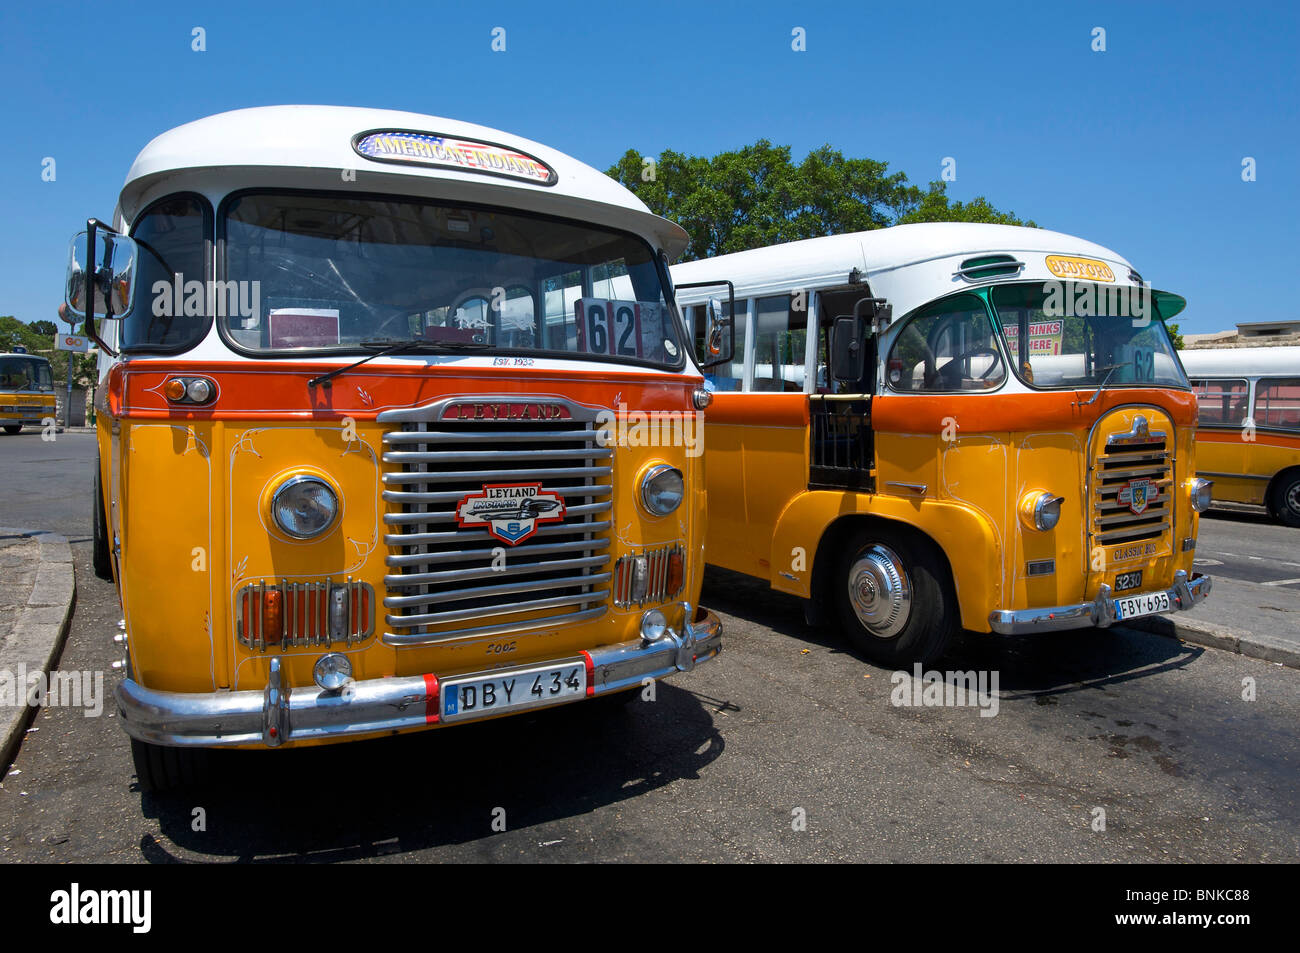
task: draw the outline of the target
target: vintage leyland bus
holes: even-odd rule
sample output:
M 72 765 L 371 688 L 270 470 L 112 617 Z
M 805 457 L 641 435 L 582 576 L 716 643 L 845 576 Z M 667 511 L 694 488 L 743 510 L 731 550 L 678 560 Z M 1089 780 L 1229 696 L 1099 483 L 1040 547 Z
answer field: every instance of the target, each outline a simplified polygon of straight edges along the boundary
M 1196 477 L 1192 454 L 1197 405 L 1163 323 L 1185 305 L 1180 297 L 1150 290 L 1129 263 L 1107 248 L 1047 230 L 976 224 L 919 224 L 789 243 L 674 267 L 677 285 L 730 278 L 735 287 L 735 355 L 707 376 L 715 397 L 706 426 L 709 514 L 706 561 L 767 580 L 774 588 L 803 598 L 811 621 L 834 617 L 865 656 L 890 665 L 936 658 L 957 628 L 996 633 L 1050 633 L 1191 608 L 1209 593 L 1210 579 L 1192 571 L 1199 514 L 1210 502 L 1210 484 Z M 703 339 L 707 290 L 684 289 L 679 298 Z
M 1180 354 L 1198 400 L 1197 473 L 1215 482 L 1215 500 L 1265 506 L 1276 521 L 1300 528 L 1300 346 L 1189 349 Z
M 203 747 L 309 745 L 465 722 L 584 699 L 631 697 L 646 681 L 689 669 L 720 651 L 719 621 L 696 606 L 703 571 L 704 491 L 698 433 L 708 399 L 675 303 L 667 265 L 687 236 L 604 175 L 548 147 L 487 128 L 419 114 L 332 107 L 272 107 L 225 113 L 170 130 L 148 144 L 131 167 L 110 226 L 92 219 L 72 244 L 67 302 L 103 347 L 95 479 L 96 568 L 115 577 L 125 616 L 127 656 L 116 698 L 145 788 L 186 781 Z
M 46 357 L 29 354 L 20 346 L 14 353 L 0 353 L 0 425 L 6 434 L 18 434 L 24 425 L 41 426 L 47 420 L 53 421 L 56 414 L 56 401 L 50 363 Z

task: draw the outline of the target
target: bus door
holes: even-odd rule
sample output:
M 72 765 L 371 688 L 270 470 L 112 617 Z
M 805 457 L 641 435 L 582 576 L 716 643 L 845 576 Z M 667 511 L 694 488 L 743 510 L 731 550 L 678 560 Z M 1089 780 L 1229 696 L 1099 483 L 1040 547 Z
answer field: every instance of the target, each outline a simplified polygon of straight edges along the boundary
M 837 317 L 853 314 L 856 304 L 870 293 L 864 286 L 819 292 L 817 300 L 816 376 L 809 407 L 810 489 L 846 489 L 871 492 L 875 490 L 874 444 L 871 425 L 871 403 L 876 384 L 877 340 L 873 334 L 865 339 L 861 378 L 855 382 L 837 381 L 829 368 L 834 325 Z
M 807 485 L 808 390 L 813 381 L 808 372 L 808 295 L 788 294 L 736 300 L 736 353 L 734 361 L 706 372 L 707 383 L 715 397 L 706 415 L 707 481 L 709 487 L 707 557 L 710 563 L 763 578 L 771 578 L 770 545 L 777 518 L 793 496 Z M 696 309 L 696 334 L 699 338 L 701 308 Z

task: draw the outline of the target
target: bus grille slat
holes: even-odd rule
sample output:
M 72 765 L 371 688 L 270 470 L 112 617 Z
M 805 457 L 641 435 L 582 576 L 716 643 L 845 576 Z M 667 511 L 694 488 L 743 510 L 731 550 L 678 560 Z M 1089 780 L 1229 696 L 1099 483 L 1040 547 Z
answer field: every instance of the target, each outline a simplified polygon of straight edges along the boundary
M 532 420 L 440 419 L 443 403 L 381 414 L 380 421 L 395 425 L 384 437 L 384 544 L 388 545 L 384 642 L 393 645 L 423 645 L 478 638 L 593 619 L 607 611 L 611 580 L 613 450 L 601 444 L 593 411 L 567 403 L 571 419 Z M 512 547 L 482 526 L 461 526 L 456 514 L 461 500 L 488 484 L 537 483 L 563 499 L 566 509 L 560 522 L 537 523 L 532 535 Z
M 1142 421 L 1143 426 L 1127 433 L 1110 435 L 1095 459 L 1091 478 L 1092 518 L 1091 535 L 1096 543 L 1107 545 L 1158 540 L 1170 530 L 1174 516 L 1172 487 L 1173 483 L 1172 436 L 1146 429 L 1145 418 L 1138 416 L 1134 421 Z M 1120 499 L 1120 494 L 1135 483 L 1146 487 L 1149 497 L 1145 508 L 1135 514 L 1129 501 Z

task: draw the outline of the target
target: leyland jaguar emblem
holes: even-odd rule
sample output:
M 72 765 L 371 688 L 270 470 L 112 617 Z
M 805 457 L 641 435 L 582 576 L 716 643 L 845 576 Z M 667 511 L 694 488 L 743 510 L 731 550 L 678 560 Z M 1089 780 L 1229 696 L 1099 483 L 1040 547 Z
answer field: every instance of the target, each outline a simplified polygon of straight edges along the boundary
M 1145 511 L 1151 503 L 1157 499 L 1159 491 L 1148 478 L 1130 480 L 1121 486 L 1117 495 L 1117 502 L 1128 507 L 1133 514 L 1139 515 Z
M 484 485 L 481 492 L 469 494 L 460 501 L 456 510 L 457 521 L 463 527 L 485 527 L 490 535 L 513 546 L 531 537 L 541 523 L 561 522 L 565 514 L 565 504 L 558 494 L 543 489 L 541 484 L 507 484 L 503 485 Z

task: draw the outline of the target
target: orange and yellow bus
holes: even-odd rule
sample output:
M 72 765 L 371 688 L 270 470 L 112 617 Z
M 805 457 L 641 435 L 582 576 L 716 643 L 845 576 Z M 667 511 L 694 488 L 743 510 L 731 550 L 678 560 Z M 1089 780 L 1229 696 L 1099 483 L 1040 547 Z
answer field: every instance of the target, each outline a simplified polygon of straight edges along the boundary
M 647 697 L 653 680 L 691 669 L 720 651 L 719 620 L 697 606 L 703 570 L 704 492 L 699 434 L 706 393 L 676 306 L 667 266 L 687 236 L 603 174 L 549 147 L 477 125 L 413 113 L 331 107 L 268 107 L 220 114 L 165 132 L 146 146 L 132 165 L 110 225 L 93 220 L 72 243 L 66 303 L 75 317 L 91 306 L 90 331 L 103 350 L 98 398 L 96 569 L 115 578 L 125 617 L 127 656 L 116 698 L 145 788 L 184 781 L 204 748 L 301 746 L 451 725 L 585 699 Z
M 56 401 L 50 363 L 47 358 L 28 353 L 19 345 L 13 353 L 0 353 L 0 426 L 6 434 L 17 434 L 26 426 L 42 426 L 46 420 L 53 421 L 56 415 Z
M 791 243 L 675 266 L 677 285 L 729 279 L 735 284 L 735 355 L 706 376 L 714 395 L 706 429 L 709 513 L 706 562 L 769 581 L 775 589 L 803 598 L 811 621 L 835 619 L 864 655 L 888 665 L 934 659 L 960 626 L 977 632 L 1044 634 L 1191 608 L 1209 592 L 1210 579 L 1192 571 L 1199 514 L 1210 501 L 1210 484 L 1196 477 L 1193 462 L 1196 403 L 1163 323 L 1185 305 L 1176 295 L 1151 291 L 1128 262 L 1106 247 L 1041 229 L 971 224 L 917 224 Z M 698 328 L 706 313 L 704 293 L 686 289 L 679 298 Z
M 1300 346 L 1188 349 L 1180 355 L 1195 391 L 1200 409 L 1197 442 L 1198 474 L 1215 482 L 1215 498 L 1220 501 L 1266 506 L 1273 518 L 1290 526 L 1300 526 Z

